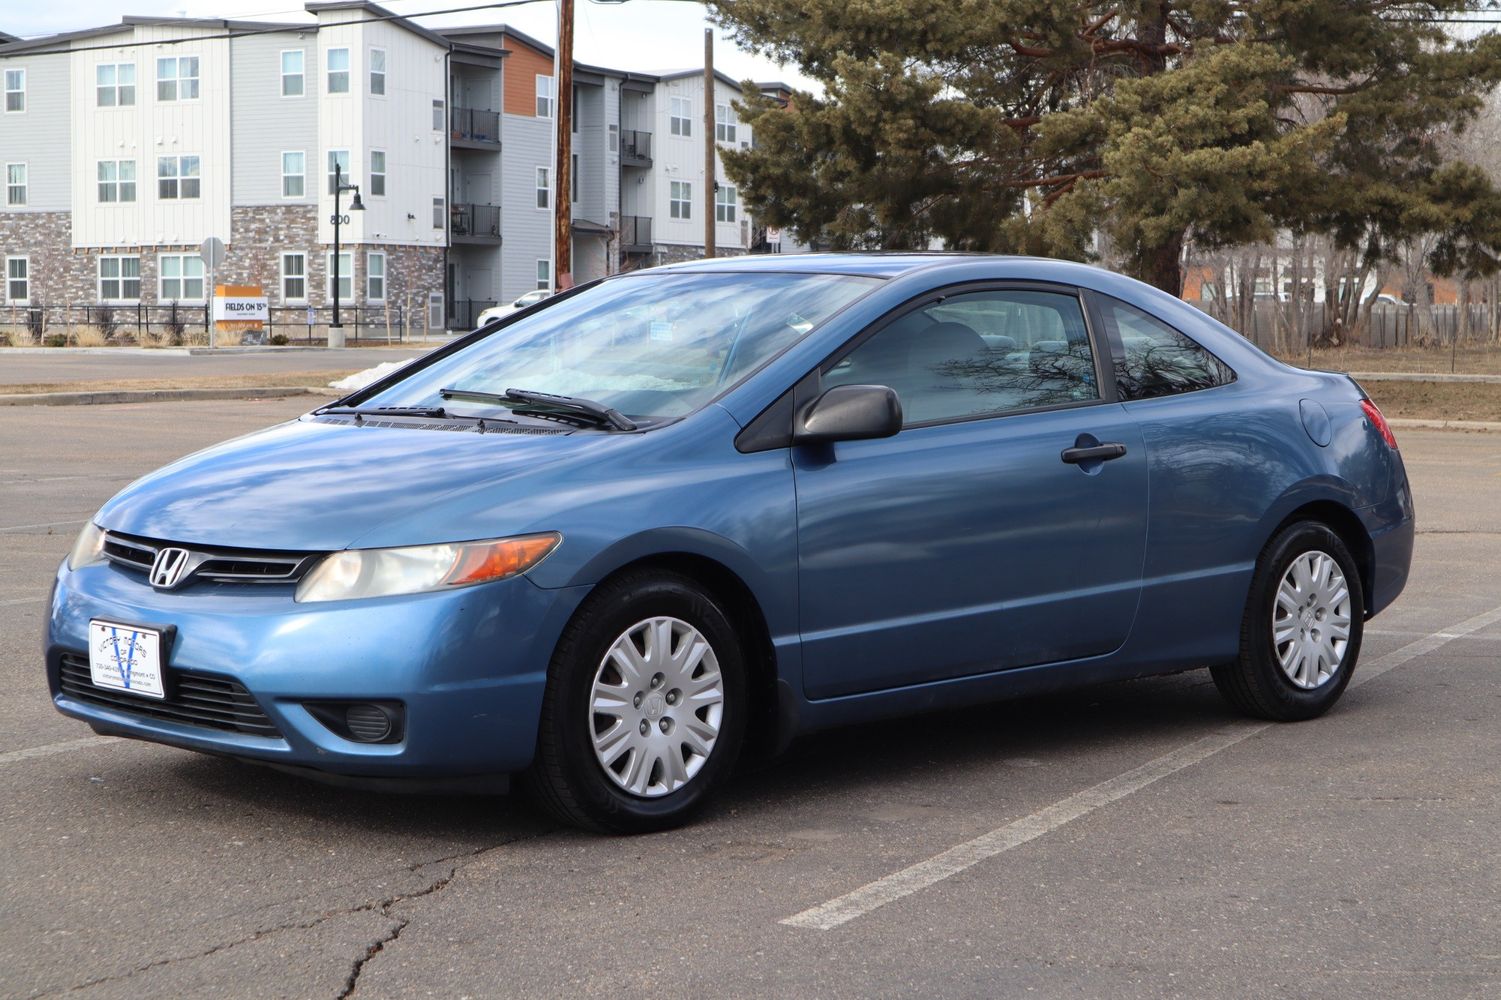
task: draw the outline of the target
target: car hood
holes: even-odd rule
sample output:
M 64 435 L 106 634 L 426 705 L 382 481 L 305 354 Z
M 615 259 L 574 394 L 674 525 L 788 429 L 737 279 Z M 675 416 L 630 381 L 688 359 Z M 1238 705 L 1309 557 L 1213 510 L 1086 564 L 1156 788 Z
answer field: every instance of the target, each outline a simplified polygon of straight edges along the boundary
M 401 522 L 400 534 L 414 543 L 457 540 L 443 511 L 455 503 L 472 509 L 475 492 L 484 491 L 502 502 L 497 486 L 557 471 L 558 467 L 593 461 L 601 451 L 639 443 L 640 435 L 485 433 L 334 424 L 305 418 L 236 439 L 188 456 L 133 483 L 105 505 L 95 520 L 105 529 L 183 543 L 248 548 L 326 551 L 345 548 L 384 525 Z M 498 536 L 515 529 L 498 512 L 492 534 Z

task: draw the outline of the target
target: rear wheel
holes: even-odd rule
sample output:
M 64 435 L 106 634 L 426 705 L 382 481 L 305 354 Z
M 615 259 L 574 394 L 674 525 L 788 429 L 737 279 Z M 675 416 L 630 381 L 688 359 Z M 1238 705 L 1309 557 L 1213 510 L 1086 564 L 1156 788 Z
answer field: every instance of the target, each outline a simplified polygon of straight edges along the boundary
M 629 573 L 603 584 L 574 615 L 554 655 L 545 692 L 537 755 L 529 780 L 541 802 L 563 821 L 603 832 L 632 833 L 668 828 L 686 820 L 733 765 L 744 736 L 746 708 L 745 670 L 738 637 L 725 612 L 693 581 L 676 573 Z
M 1314 718 L 1331 708 L 1349 682 L 1359 656 L 1365 612 L 1364 597 L 1358 570 L 1346 545 L 1334 531 L 1318 522 L 1300 522 L 1285 528 L 1268 544 L 1257 564 L 1243 620 L 1239 656 L 1235 662 L 1211 669 L 1216 686 L 1232 705 L 1247 714 L 1280 722 Z

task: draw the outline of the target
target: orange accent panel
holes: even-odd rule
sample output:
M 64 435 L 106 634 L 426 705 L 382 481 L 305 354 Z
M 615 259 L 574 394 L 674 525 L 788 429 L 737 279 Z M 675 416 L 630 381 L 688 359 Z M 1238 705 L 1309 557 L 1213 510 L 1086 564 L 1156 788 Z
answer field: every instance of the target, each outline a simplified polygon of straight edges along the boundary
M 511 36 L 505 36 L 503 44 L 510 54 L 502 61 L 503 71 L 503 109 L 505 113 L 532 117 L 536 116 L 536 75 L 552 76 L 553 72 L 553 58 L 528 46 Z

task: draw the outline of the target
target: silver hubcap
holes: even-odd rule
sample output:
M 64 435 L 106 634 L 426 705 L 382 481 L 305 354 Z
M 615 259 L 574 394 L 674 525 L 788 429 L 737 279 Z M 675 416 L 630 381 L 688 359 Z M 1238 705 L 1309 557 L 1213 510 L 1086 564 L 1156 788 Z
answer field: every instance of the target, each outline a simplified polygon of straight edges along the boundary
M 676 618 L 660 617 L 637 622 L 615 640 L 599 665 L 591 693 L 590 728 L 595 755 L 603 769 L 618 786 L 633 795 L 650 798 L 666 795 L 684 786 L 703 768 L 718 738 L 723 714 L 724 688 L 717 658 L 707 639 L 696 628 Z
M 1351 601 L 1346 579 L 1337 561 L 1323 551 L 1310 551 L 1297 556 L 1279 585 L 1271 623 L 1274 650 L 1282 670 L 1295 685 L 1304 689 L 1314 689 L 1327 682 L 1341 667 L 1349 643 L 1351 624 Z

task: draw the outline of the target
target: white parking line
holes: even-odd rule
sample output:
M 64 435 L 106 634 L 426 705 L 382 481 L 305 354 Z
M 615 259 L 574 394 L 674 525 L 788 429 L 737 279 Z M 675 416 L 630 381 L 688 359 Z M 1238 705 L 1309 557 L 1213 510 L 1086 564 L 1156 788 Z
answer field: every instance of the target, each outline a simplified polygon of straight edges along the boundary
M 17 525 L 0 527 L 0 533 L 22 531 L 43 528 L 67 526 L 82 524 L 86 518 L 81 517 L 71 520 L 39 523 L 35 524 Z
M 93 736 L 88 737 L 0 753 L 0 766 L 112 743 L 119 742 L 119 737 Z
M 819 930 L 830 930 L 937 883 L 990 858 L 1038 838 L 1062 826 L 1132 794 L 1271 728 L 1275 724 L 1248 722 L 1224 728 L 1118 776 L 1085 789 L 1040 810 L 822 904 L 810 908 L 780 921 L 784 925 Z M 1432 633 L 1372 661 L 1358 664 L 1351 686 L 1370 681 L 1399 666 L 1501 620 L 1501 606 L 1440 632 Z
M 42 596 L 36 596 L 24 598 L 0 600 L 0 607 L 6 607 L 32 603 L 40 603 L 46 599 Z

